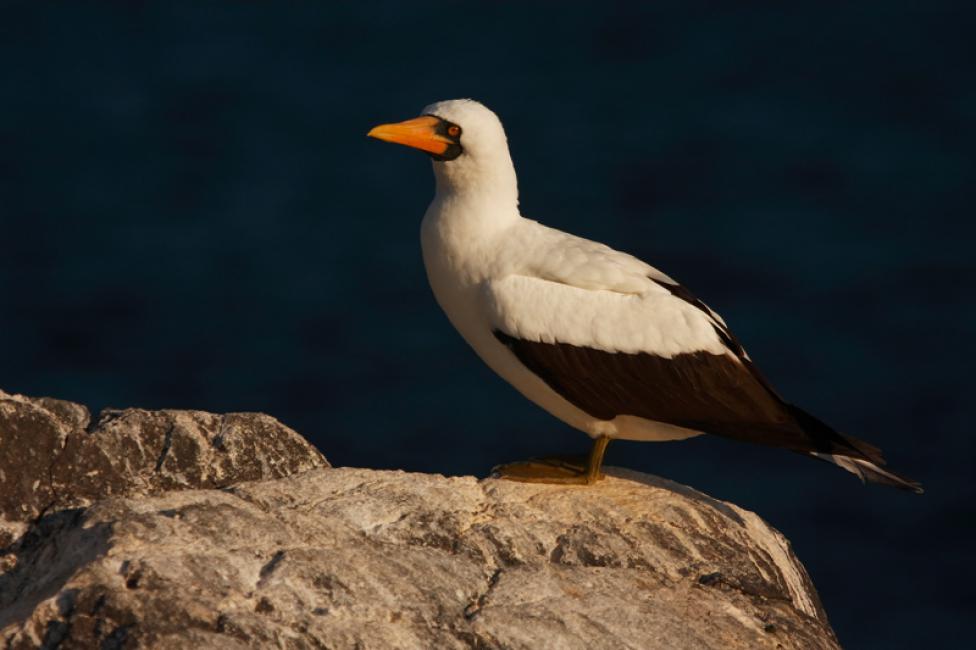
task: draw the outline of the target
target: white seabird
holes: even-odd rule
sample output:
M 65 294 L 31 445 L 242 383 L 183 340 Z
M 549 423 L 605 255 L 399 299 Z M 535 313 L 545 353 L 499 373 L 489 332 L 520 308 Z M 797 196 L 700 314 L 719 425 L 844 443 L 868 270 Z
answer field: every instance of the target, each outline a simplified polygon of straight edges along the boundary
M 516 175 L 502 124 L 493 112 L 474 100 L 461 99 L 427 105 L 419 118 L 375 127 L 368 136 L 424 150 L 432 157 L 437 191 L 422 221 L 421 236 L 424 262 L 435 297 L 454 326 L 485 363 L 531 401 L 596 441 L 584 467 L 552 460 L 517 463 L 496 468 L 500 475 L 517 480 L 585 484 L 598 480 L 605 447 L 612 438 L 645 441 L 681 440 L 704 433 L 784 448 L 832 462 L 862 479 L 921 492 L 921 485 L 884 468 L 884 460 L 878 448 L 838 432 L 780 397 L 762 376 L 721 317 L 673 279 L 641 260 L 603 245 L 550 228 L 520 215 Z

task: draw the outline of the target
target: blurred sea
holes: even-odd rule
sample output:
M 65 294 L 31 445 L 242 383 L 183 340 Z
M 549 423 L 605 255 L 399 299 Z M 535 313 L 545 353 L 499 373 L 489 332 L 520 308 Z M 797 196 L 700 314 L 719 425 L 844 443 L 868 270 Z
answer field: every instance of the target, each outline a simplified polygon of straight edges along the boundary
M 974 607 L 973 369 L 974 299 L 974 16 L 969 4 L 944 2 L 744 3 L 707 10 L 676 2 L 654 3 L 244 3 L 207 1 L 72 3 L 0 2 L 0 388 L 106 406 L 265 411 L 310 437 L 335 464 L 483 476 L 495 463 L 551 452 L 583 452 L 589 441 L 528 403 L 483 366 L 441 315 L 427 286 L 419 251 L 418 224 L 434 188 L 424 156 L 364 138 L 373 124 L 414 117 L 427 102 L 470 95 L 496 110 L 507 126 L 526 216 L 636 254 L 683 282 L 724 316 L 781 393 L 840 428 L 884 447 L 893 468 L 926 483 L 924 498 L 861 485 L 838 469 L 786 453 L 706 437 L 673 444 L 613 443 L 607 462 L 666 476 L 758 512 L 787 535 L 814 579 L 841 640 L 849 648 L 958 647 L 971 630 Z

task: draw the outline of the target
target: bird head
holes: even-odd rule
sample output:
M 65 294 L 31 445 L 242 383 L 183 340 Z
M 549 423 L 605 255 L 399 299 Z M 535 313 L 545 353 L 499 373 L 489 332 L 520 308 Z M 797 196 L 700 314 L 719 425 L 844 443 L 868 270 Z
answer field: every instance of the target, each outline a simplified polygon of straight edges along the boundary
M 405 145 L 428 153 L 433 160 L 439 188 L 454 192 L 487 189 L 497 192 L 506 185 L 515 190 L 516 181 L 504 130 L 498 117 L 481 103 L 470 99 L 461 99 L 437 102 L 424 108 L 419 117 L 396 123 L 375 126 L 367 135 L 384 141 Z

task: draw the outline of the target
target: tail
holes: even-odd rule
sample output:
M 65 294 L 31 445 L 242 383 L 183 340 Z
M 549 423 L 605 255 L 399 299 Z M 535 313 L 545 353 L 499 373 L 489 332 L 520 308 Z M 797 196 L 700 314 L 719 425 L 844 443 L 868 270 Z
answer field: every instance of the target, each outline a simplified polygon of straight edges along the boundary
M 854 474 L 864 482 L 870 482 L 895 487 L 900 489 L 913 491 L 917 494 L 923 494 L 924 490 L 920 483 L 899 475 L 868 460 L 835 454 L 830 454 L 818 452 L 808 452 L 811 456 L 834 464 Z
M 832 463 L 854 474 L 864 482 L 870 482 L 912 491 L 919 495 L 925 492 L 920 483 L 884 468 L 885 461 L 880 449 L 863 441 L 839 433 L 815 417 L 792 405 L 787 405 L 794 418 L 806 432 L 819 443 L 818 448 L 806 452 L 812 457 Z

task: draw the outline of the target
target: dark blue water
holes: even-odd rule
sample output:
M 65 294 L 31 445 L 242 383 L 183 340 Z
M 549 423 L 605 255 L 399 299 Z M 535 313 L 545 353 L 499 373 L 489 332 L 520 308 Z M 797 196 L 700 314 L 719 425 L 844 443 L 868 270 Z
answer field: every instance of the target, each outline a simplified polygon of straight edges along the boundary
M 950 3 L 871 2 L 784 7 L 782 2 L 740 3 L 737 9 L 692 10 L 684 3 L 573 5 L 385 3 L 342 8 L 316 3 L 195 2 L 0 3 L 0 386 L 9 391 L 52 395 L 93 405 L 266 411 L 306 434 L 337 464 L 483 475 L 495 463 L 555 451 L 584 451 L 588 441 L 525 401 L 480 364 L 441 315 L 427 287 L 419 252 L 417 226 L 434 188 L 424 156 L 363 137 L 375 123 L 412 117 L 430 101 L 471 95 L 495 109 L 507 125 L 527 216 L 637 254 L 679 279 L 721 312 L 781 393 L 839 427 L 883 446 L 893 467 L 926 483 L 925 497 L 862 486 L 840 470 L 789 454 L 708 438 L 670 444 L 613 443 L 608 461 L 663 475 L 756 511 L 786 533 L 810 570 L 842 641 L 851 648 L 955 647 L 970 634 L 974 603 L 973 375 L 974 291 L 974 18 Z

